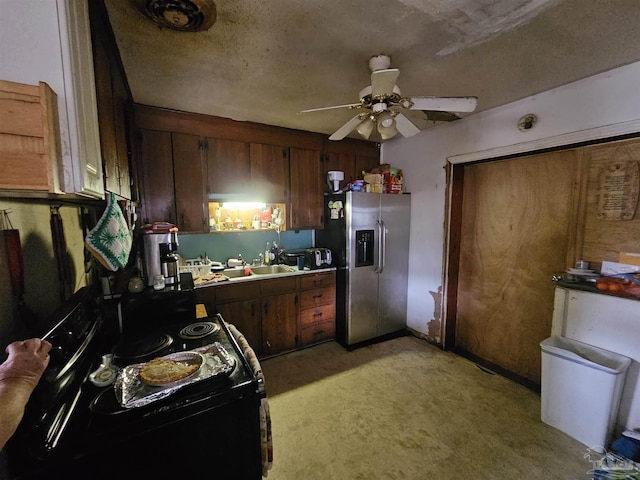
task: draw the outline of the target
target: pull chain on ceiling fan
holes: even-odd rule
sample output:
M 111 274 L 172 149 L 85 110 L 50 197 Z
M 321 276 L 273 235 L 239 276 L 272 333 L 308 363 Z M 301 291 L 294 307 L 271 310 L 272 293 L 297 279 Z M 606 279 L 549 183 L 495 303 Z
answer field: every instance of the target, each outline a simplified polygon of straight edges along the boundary
M 369 139 L 375 129 L 383 141 L 394 137 L 398 132 L 405 137 L 413 136 L 420 132 L 419 128 L 402 113 L 402 109 L 413 110 L 423 110 L 429 119 L 429 113 L 443 112 L 432 117 L 434 120 L 449 121 L 461 118 L 450 112 L 473 112 L 477 105 L 477 97 L 403 97 L 396 83 L 400 70 L 390 68 L 390 57 L 386 55 L 378 55 L 370 58 L 369 67 L 372 72 L 371 77 L 371 84 L 360 91 L 360 101 L 357 103 L 304 110 L 299 113 L 308 113 L 339 108 L 360 109 L 367 110 L 356 115 L 329 137 L 330 140 L 340 140 L 344 138 L 354 130 L 365 139 Z

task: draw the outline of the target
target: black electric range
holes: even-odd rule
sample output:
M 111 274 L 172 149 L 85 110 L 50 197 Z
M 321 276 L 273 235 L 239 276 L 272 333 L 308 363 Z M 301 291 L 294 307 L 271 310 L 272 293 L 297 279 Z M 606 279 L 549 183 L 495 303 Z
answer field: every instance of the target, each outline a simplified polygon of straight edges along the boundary
M 23 421 L 6 448 L 12 479 L 96 479 L 185 478 L 190 475 L 235 479 L 261 479 L 260 401 L 265 395 L 262 380 L 256 377 L 221 316 L 196 318 L 194 291 L 156 292 L 150 289 L 138 295 L 125 295 L 119 303 L 117 319 L 105 319 L 100 306 L 87 292 L 79 292 L 60 314 L 60 320 L 45 337 L 53 344 L 51 363 L 29 402 Z M 164 398 L 135 408 L 125 408 L 119 402 L 114 385 L 100 387 L 91 383 L 90 374 L 98 368 L 107 354 L 112 360 L 112 365 L 122 368 L 172 353 L 190 351 L 211 344 L 221 346 L 233 363 L 231 372 L 185 385 Z

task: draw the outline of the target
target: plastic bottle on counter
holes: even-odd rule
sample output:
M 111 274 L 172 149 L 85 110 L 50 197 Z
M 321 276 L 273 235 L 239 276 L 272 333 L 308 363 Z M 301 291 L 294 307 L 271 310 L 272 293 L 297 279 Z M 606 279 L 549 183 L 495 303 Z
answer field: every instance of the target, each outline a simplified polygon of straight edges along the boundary
M 267 265 L 270 263 L 270 242 L 266 242 L 266 244 L 264 256 L 264 264 Z

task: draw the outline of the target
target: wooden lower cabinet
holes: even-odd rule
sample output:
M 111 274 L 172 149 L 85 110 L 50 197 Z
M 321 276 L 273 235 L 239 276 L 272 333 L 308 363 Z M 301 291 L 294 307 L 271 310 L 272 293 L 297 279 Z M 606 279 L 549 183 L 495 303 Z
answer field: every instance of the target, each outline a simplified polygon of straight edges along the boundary
M 249 299 L 240 301 L 227 303 L 222 303 L 217 305 L 217 310 L 227 322 L 233 324 L 245 337 L 249 344 L 254 350 L 257 356 L 262 356 L 262 337 L 260 311 L 260 303 L 259 299 Z
M 296 349 L 298 341 L 296 318 L 297 294 L 293 292 L 265 297 L 261 298 L 262 308 L 262 351 L 264 356 L 269 356 L 286 351 Z
M 200 288 L 196 290 L 196 302 L 204 304 L 208 313 L 220 313 L 225 321 L 236 326 L 245 337 L 259 358 L 267 357 L 324 341 L 333 339 L 335 331 L 335 272 L 323 272 L 235 283 L 229 282 L 222 285 Z
M 301 345 L 305 346 L 324 341 L 333 339 L 335 334 L 335 272 L 325 272 L 327 273 L 309 274 L 300 277 L 300 297 L 299 324 Z

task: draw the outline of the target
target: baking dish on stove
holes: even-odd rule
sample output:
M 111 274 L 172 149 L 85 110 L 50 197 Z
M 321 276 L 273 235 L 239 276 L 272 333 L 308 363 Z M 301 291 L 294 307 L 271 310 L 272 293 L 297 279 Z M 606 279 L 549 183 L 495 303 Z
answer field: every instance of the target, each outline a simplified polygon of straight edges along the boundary
M 232 372 L 236 362 L 219 342 L 214 343 L 191 351 L 174 353 L 161 357 L 169 360 L 193 362 L 200 362 L 200 368 L 187 377 L 180 380 L 162 385 L 150 385 L 143 382 L 139 375 L 140 370 L 146 363 L 133 364 L 123 368 L 114 384 L 114 391 L 119 404 L 125 408 L 131 408 L 140 407 L 167 397 L 185 386 L 208 379 L 226 377 Z

